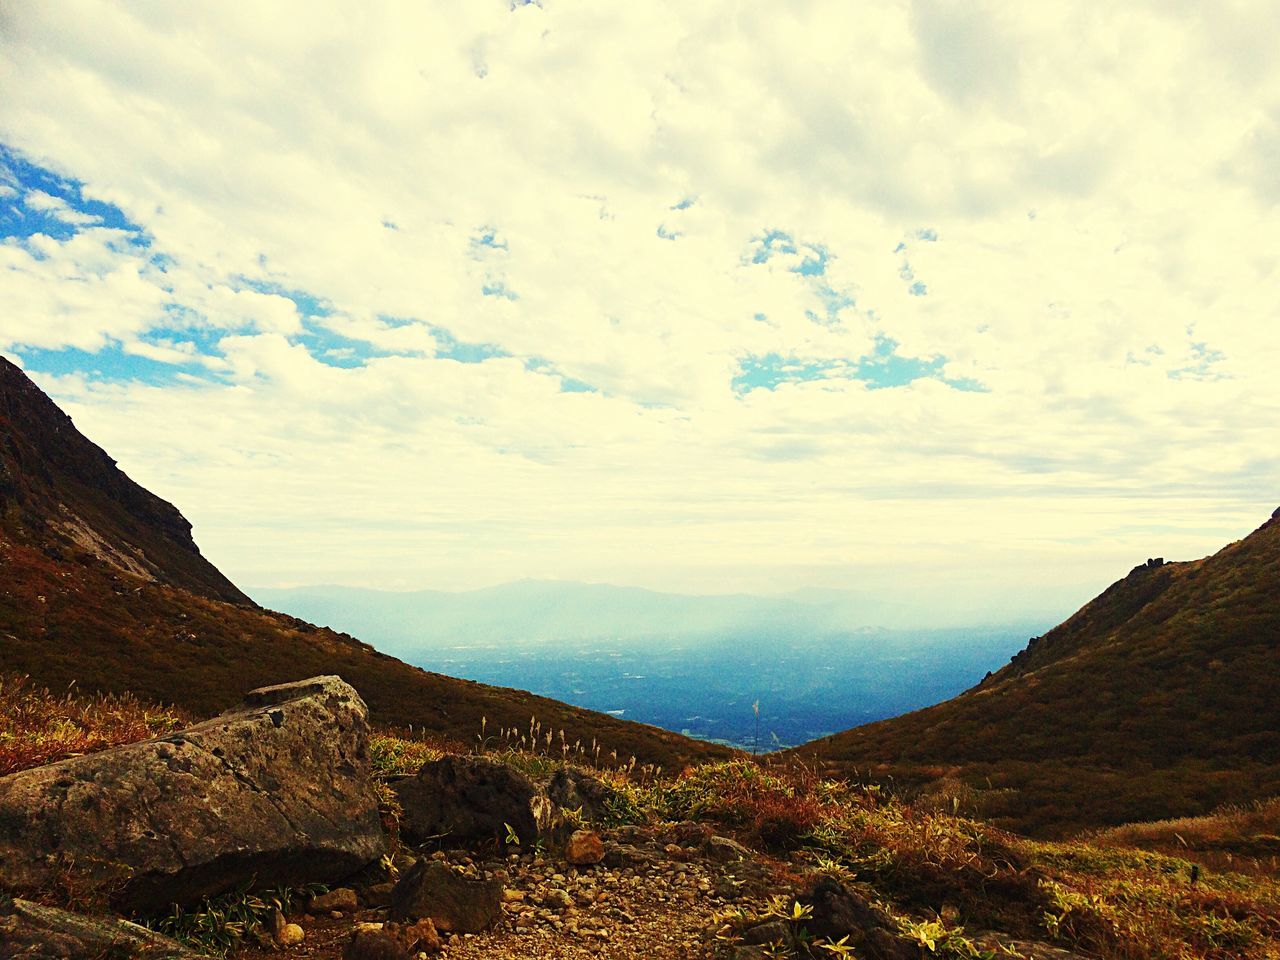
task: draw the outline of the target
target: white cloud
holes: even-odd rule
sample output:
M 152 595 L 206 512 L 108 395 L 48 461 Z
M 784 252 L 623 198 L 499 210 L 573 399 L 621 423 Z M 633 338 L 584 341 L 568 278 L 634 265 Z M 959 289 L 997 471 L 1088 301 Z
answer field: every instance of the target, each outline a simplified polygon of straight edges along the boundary
M 42 376 L 97 440 L 194 518 L 202 544 L 241 582 L 336 581 L 461 586 L 539 574 L 701 589 L 836 584 L 893 570 L 966 571 L 964 588 L 938 587 L 933 603 L 1061 573 L 1084 597 L 1136 556 L 1196 554 L 1249 527 L 1273 493 L 1278 268 L 1273 163 L 1280 72 L 1255 41 L 1271 14 L 1265 5 L 1097 8 L 906 1 L 861 9 L 826 1 L 779 6 L 559 3 L 510 9 L 506 2 L 341 8 L 75 4 L 74 11 L 16 4 L 1 49 L 0 139 L 119 209 L 150 238 L 144 249 L 43 191 L 20 197 L 81 230 L 0 246 L 1 346 L 122 350 L 208 379 L 131 385 Z M 895 340 L 899 358 L 987 388 L 963 393 L 930 376 L 890 390 L 839 377 L 735 393 L 740 360 L 770 355 L 847 368 L 875 351 L 878 335 Z M 783 230 L 797 247 L 752 264 L 753 243 Z M 830 254 L 821 280 L 795 271 L 820 246 Z M 308 320 L 293 299 L 328 311 Z

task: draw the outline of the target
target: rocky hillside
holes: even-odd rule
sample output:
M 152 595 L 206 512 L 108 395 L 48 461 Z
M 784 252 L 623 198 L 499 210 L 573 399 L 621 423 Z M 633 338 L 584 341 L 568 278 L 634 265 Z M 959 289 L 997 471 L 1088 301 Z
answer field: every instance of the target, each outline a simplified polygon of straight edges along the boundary
M 256 607 L 199 552 L 181 512 L 131 481 L 104 452 L 77 431 L 70 419 L 15 366 L 0 357 L 0 667 L 59 690 L 75 682 L 83 689 L 135 694 L 209 715 L 234 703 L 242 690 L 322 674 L 341 674 L 357 688 L 381 725 L 409 727 L 466 742 L 489 730 L 528 726 L 533 715 L 546 731 L 564 731 L 568 742 L 598 743 L 606 753 L 671 768 L 699 759 L 728 756 L 727 749 L 514 690 L 491 687 L 426 672 L 384 655 L 351 637 Z
M 1004 668 L 962 695 L 937 706 L 845 732 L 802 747 L 797 753 L 833 768 L 859 768 L 901 783 L 921 784 L 1020 828 L 1058 834 L 1079 827 L 1204 814 L 1220 805 L 1280 793 L 1280 603 L 1280 513 L 1252 534 L 1207 558 L 1191 562 L 1146 561 L 1058 627 L 1035 639 Z
M 870 960 L 1134 960 L 1273 960 L 1280 945 L 1280 888 L 1270 876 L 1218 872 L 1181 859 L 1122 847 L 1031 842 L 945 812 L 913 808 L 879 791 L 745 758 L 670 774 L 565 761 L 498 743 L 464 751 L 374 732 L 355 690 L 335 676 L 250 692 L 236 710 L 187 728 L 166 711 L 132 699 L 51 697 L 0 675 L 0 756 L 33 758 L 0 778 L 0 956 L 44 960 L 127 956 L 160 960 L 291 957 L 339 960 L 547 958 L 551 960 L 753 960 L 852 956 Z M 70 729 L 98 745 L 98 752 L 81 753 Z

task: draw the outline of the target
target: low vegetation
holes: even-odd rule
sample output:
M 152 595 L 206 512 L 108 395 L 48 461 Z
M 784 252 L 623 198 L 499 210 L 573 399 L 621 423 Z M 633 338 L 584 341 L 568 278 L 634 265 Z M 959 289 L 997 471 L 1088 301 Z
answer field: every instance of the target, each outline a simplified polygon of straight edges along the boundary
M 1129 824 L 1098 833 L 1092 840 L 1098 845 L 1140 848 L 1193 859 L 1220 869 L 1257 874 L 1280 876 L 1280 796 L 1248 804 L 1227 806 L 1208 816 Z
M 81 696 L 69 691 L 56 696 L 21 676 L 0 674 L 0 758 L 0 777 L 30 767 L 153 737 L 183 725 L 188 719 L 177 710 L 149 705 L 128 694 Z

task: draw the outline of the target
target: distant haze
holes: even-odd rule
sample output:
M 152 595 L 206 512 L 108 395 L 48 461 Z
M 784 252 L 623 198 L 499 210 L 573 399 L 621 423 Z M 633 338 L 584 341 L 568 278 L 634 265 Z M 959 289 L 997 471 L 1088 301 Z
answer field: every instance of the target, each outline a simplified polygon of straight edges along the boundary
M 804 591 L 787 597 L 679 595 L 600 584 L 524 581 L 472 592 L 394 592 L 335 587 L 250 590 L 259 602 L 357 636 L 410 663 L 450 675 L 524 689 L 589 708 L 750 749 L 757 747 L 753 703 L 761 703 L 760 749 L 775 749 L 936 703 L 962 691 L 999 666 L 1054 620 L 925 627 L 918 607 L 840 591 Z
M 331 585 L 290 588 L 256 588 L 248 591 L 261 604 L 351 633 L 399 656 L 430 649 L 467 647 L 508 642 L 531 644 L 606 637 L 634 643 L 752 633 L 795 639 L 871 629 L 934 629 L 1016 622 L 1051 623 L 1064 618 L 1074 608 L 1053 612 L 1005 609 L 1003 618 L 983 617 L 968 609 L 948 614 L 907 596 L 809 588 L 779 596 L 678 594 L 604 584 L 528 580 L 471 591 L 387 591 Z

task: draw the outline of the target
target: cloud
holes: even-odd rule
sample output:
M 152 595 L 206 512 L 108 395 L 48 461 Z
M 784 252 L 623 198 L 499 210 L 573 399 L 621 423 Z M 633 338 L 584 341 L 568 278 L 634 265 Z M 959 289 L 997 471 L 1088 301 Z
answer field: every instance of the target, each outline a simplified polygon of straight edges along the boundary
M 466 586 L 523 576 L 562 576 L 713 590 L 847 582 L 888 569 L 988 571 L 993 585 L 1048 565 L 1086 597 L 1137 556 L 1196 554 L 1246 530 L 1273 495 L 1276 340 L 1275 122 L 1280 72 L 1248 39 L 1269 15 L 1263 5 L 1232 4 L 1221 20 L 1196 4 L 1085 8 L 906 1 L 863 8 L 825 2 L 776 7 L 477 3 L 362 7 L 360 16 L 298 4 L 250 11 L 222 4 L 130 9 L 85 1 L 71 17 L 35 4 L 13 6 L 3 32 L 0 179 L 0 339 L 134 475 L 190 513 L 209 552 L 240 581 Z

